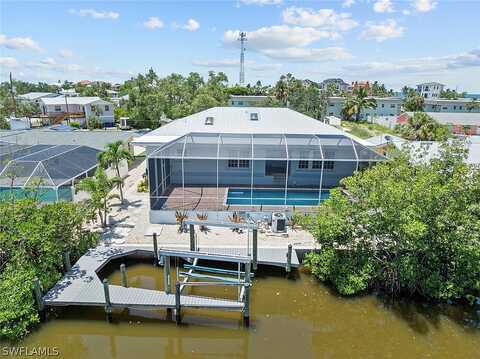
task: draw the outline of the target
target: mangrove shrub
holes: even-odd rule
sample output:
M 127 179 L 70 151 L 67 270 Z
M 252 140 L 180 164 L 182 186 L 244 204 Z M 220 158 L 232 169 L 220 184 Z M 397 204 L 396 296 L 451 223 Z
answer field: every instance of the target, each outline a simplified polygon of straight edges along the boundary
M 394 296 L 404 294 L 419 295 L 432 300 L 474 299 L 480 290 L 480 168 L 464 163 L 467 154 L 463 145 L 458 144 L 443 144 L 438 158 L 426 162 L 420 154 L 404 151 L 393 158 L 342 180 L 342 188 L 332 190 L 330 196 L 318 209 L 315 215 L 303 217 L 303 226 L 307 228 L 321 245 L 319 253 L 307 255 L 306 264 L 319 279 L 332 283 L 341 294 L 351 295 L 368 290 L 378 290 Z

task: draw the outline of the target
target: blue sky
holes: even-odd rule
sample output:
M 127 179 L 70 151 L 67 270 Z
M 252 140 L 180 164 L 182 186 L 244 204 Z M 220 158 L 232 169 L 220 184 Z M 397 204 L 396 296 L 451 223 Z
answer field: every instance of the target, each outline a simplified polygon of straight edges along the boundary
M 11 70 L 17 79 L 52 82 L 60 80 L 102 79 L 114 82 L 124 80 L 151 67 L 162 76 L 174 72 L 185 74 L 195 71 L 205 74 L 210 70 L 226 72 L 232 84 L 238 80 L 239 44 L 236 40 L 239 30 L 247 31 L 246 82 L 272 83 L 283 73 L 291 72 L 297 77 L 319 81 L 328 77 L 343 77 L 346 81 L 363 80 L 378 80 L 395 89 L 425 81 L 441 81 L 451 88 L 480 93 L 480 32 L 479 27 L 480 1 L 432 0 L 379 0 L 299 1 L 277 0 L 189 1 L 17 1 L 1 0 L 0 5 L 0 77 L 5 80 Z

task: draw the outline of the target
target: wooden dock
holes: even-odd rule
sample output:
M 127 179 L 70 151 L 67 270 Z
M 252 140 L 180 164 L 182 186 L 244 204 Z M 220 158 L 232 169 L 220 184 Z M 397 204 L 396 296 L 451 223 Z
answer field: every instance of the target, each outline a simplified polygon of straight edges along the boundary
M 153 254 L 153 250 L 144 248 L 132 247 L 98 247 L 88 251 L 55 286 L 43 296 L 44 305 L 51 306 L 66 306 L 70 305 L 89 306 L 106 306 L 103 284 L 97 274 L 108 262 L 114 259 L 138 253 Z M 118 308 L 152 309 L 161 308 L 175 308 L 175 294 L 167 294 L 161 291 L 138 288 L 130 288 L 114 285 L 109 285 L 111 307 Z M 231 300 L 185 295 L 180 295 L 180 302 L 182 307 L 193 308 L 205 308 L 223 310 L 242 310 L 243 303 Z

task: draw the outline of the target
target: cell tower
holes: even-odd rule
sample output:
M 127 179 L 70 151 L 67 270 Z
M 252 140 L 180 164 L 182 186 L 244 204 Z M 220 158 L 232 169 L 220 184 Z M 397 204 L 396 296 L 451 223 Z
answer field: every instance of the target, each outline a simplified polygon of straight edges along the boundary
M 247 37 L 245 32 L 240 32 L 239 36 L 238 41 L 240 41 L 241 46 L 240 51 L 240 68 L 239 83 L 240 85 L 244 85 L 245 81 L 245 75 L 244 62 L 245 42 L 247 41 Z

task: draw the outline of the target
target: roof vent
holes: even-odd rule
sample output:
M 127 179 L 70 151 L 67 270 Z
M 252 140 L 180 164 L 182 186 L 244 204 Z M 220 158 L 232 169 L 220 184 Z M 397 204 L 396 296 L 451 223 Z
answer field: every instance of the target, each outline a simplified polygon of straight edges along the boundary
M 205 124 L 206 125 L 213 125 L 214 121 L 214 117 L 206 117 Z
M 258 121 L 259 117 L 258 119 L 258 113 L 250 113 L 250 120 L 253 121 Z

